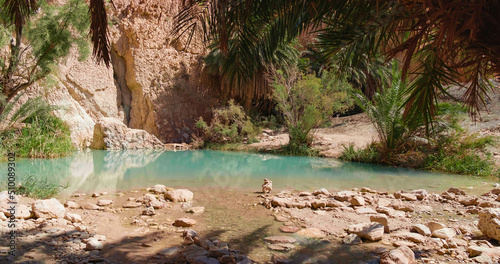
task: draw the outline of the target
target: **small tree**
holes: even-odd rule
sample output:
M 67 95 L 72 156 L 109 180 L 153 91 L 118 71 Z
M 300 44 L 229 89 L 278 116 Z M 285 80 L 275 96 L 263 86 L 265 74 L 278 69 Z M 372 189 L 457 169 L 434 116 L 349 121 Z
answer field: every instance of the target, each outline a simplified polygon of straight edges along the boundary
M 383 85 L 382 92 L 376 92 L 370 101 L 365 95 L 358 91 L 355 95 L 359 105 L 364 109 L 377 131 L 381 146 L 382 146 L 385 151 L 394 150 L 404 143 L 414 129 L 412 129 L 404 123 L 403 114 L 403 109 L 405 105 L 406 98 L 405 93 L 407 90 L 407 83 L 402 78 L 401 72 L 396 64 L 393 65 L 391 80 L 388 81 L 389 85 Z
M 339 112 L 346 111 L 353 102 L 349 98 L 347 91 L 352 88 L 345 80 L 321 79 L 312 74 L 305 74 L 299 71 L 298 68 L 291 68 L 286 72 L 271 67 L 269 71 L 269 80 L 273 88 L 273 97 L 277 104 L 278 109 L 284 116 L 285 124 L 289 131 L 289 141 L 288 148 L 295 152 L 300 149 L 311 146 L 313 139 L 310 133 L 312 129 L 322 124 L 334 111 Z
M 7 103 L 20 92 L 51 73 L 61 58 L 69 54 L 70 48 L 74 45 L 78 46 L 81 60 L 85 59 L 90 52 L 89 45 L 86 37 L 90 22 L 88 14 L 88 6 L 81 0 L 69 0 L 63 7 L 54 4 L 48 5 L 45 1 L 25 0 L 21 1 L 15 0 L 0 0 L 0 89 Z M 3 103 L 0 109 L 0 114 L 7 104 Z

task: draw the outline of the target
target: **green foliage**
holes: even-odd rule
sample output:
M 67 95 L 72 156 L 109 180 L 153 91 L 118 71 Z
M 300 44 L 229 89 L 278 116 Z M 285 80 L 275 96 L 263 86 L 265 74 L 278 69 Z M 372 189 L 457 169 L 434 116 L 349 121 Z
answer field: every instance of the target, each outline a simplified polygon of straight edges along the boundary
M 61 186 L 50 181 L 46 179 L 38 179 L 32 176 L 29 176 L 19 184 L 16 190 L 17 194 L 38 199 L 47 199 L 52 197 L 59 193 L 63 189 L 67 188 L 69 186 Z
M 352 143 L 347 146 L 343 146 L 344 149 L 339 159 L 345 161 L 357 162 L 368 163 L 378 163 L 379 161 L 379 157 L 378 150 L 376 144 L 372 144 L 367 147 L 368 148 L 360 149 L 356 149 Z
M 487 147 L 498 144 L 497 139 L 491 136 L 482 137 L 477 134 L 470 134 L 460 130 L 455 132 L 449 133 L 449 132 L 440 134 L 435 142 L 427 145 L 422 145 L 409 150 L 404 149 L 396 150 L 390 152 L 386 152 L 380 143 L 374 143 L 364 149 L 360 149 L 356 150 L 353 145 L 345 147 L 340 159 L 346 161 L 369 163 L 379 163 L 397 166 L 408 167 L 432 171 L 479 176 L 500 176 L 500 169 L 496 167 L 491 153 L 488 152 Z
M 321 79 L 312 74 L 305 74 L 299 71 L 298 68 L 290 68 L 285 72 L 272 68 L 270 70 L 270 79 L 273 90 L 273 98 L 277 104 L 278 110 L 283 114 L 286 126 L 289 132 L 290 139 L 285 151 L 288 153 L 310 153 L 310 150 L 304 151 L 312 145 L 313 138 L 310 134 L 313 128 L 317 127 L 324 123 L 334 112 L 345 112 L 354 105 L 354 101 L 350 98 L 349 93 L 352 88 L 346 80 L 336 79 L 334 75 L 325 74 L 325 78 Z
M 242 107 L 236 104 L 231 99 L 228 106 L 215 110 L 210 125 L 208 125 L 201 117 L 196 123 L 196 127 L 200 129 L 204 132 L 204 137 L 205 144 L 210 143 L 235 143 L 247 141 L 248 144 L 256 141 L 256 137 L 260 134 L 260 129 L 253 124 L 251 120 L 246 114 Z
M 0 117 L 3 118 L 0 122 L 3 128 L 0 132 L 0 150 L 3 155 L 8 151 L 17 153 L 20 157 L 41 158 L 52 158 L 66 155 L 74 150 L 71 141 L 69 127 L 65 125 L 61 119 L 50 114 L 54 107 L 47 104 L 42 98 L 39 97 L 28 101 L 24 104 L 12 115 L 12 119 L 8 120 L 5 119 L 5 114 L 11 111 L 4 111 Z M 24 121 L 25 127 L 19 128 L 14 128 L 14 124 L 19 124 Z M 12 101 L 8 106 L 14 103 Z
M 27 23 L 21 25 L 21 30 L 12 26 L 9 22 L 9 15 L 7 10 L 3 9 L 0 15 L 0 48 L 10 51 L 4 53 L 0 61 L 1 75 L 0 88 L 8 101 L 21 91 L 30 86 L 35 82 L 45 77 L 52 72 L 63 57 L 67 56 L 74 45 L 78 48 L 80 61 L 86 59 L 90 52 L 89 44 L 87 40 L 87 33 L 89 26 L 88 6 L 81 0 L 68 0 L 65 5 L 49 4 L 44 1 L 40 1 L 40 9 L 35 13 L 26 14 Z M 0 6 L 4 1 L 0 0 Z M 20 39 L 20 43 L 15 43 Z
M 470 134 L 463 132 L 458 132 L 445 136 L 441 136 L 438 140 L 433 152 L 426 158 L 424 167 L 429 170 L 436 171 L 443 171 L 452 173 L 482 176 L 489 176 L 500 172 L 498 168 L 495 168 L 494 162 L 490 153 L 485 150 L 487 146 L 497 144 L 495 138 L 491 136 L 482 137 L 477 134 Z
M 386 151 L 390 151 L 396 149 L 405 143 L 406 139 L 415 131 L 416 127 L 411 128 L 404 124 L 403 120 L 403 108 L 405 99 L 404 94 L 407 88 L 407 84 L 402 80 L 400 72 L 396 64 L 394 64 L 391 79 L 390 86 L 382 86 L 382 92 L 376 92 L 371 101 L 359 91 L 355 95 L 359 105 L 364 109 L 377 131 L 379 138 L 381 144 Z

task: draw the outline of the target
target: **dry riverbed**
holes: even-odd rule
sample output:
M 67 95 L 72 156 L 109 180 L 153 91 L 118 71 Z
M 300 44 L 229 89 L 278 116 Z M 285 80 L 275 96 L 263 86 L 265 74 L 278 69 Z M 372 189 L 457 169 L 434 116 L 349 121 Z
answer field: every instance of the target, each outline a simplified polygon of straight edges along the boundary
M 202 188 L 176 190 L 159 185 L 146 190 L 115 193 L 75 194 L 71 197 L 47 200 L 36 200 L 18 196 L 16 255 L 13 259 L 8 256 L 8 221 L 9 213 L 6 209 L 8 198 L 4 192 L 0 194 L 1 263 L 496 263 L 500 258 L 500 248 L 497 241 L 500 237 L 500 188 L 491 189 L 486 184 L 473 190 L 452 188 L 442 193 L 429 193 L 424 190 L 389 193 L 364 188 L 335 192 L 324 189 L 311 192 L 289 191 L 273 192 L 266 194 L 254 190 Z

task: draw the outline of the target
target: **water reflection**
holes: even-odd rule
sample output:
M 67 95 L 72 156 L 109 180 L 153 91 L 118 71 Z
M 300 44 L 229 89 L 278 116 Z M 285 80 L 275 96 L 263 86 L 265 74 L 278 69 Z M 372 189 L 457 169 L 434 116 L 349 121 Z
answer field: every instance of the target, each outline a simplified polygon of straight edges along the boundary
M 69 157 L 49 160 L 18 160 L 18 174 L 20 178 L 30 175 L 40 178 L 46 178 L 64 185 L 68 184 L 69 188 L 63 191 L 67 194 L 78 191 L 89 192 L 105 190 L 113 191 L 142 188 L 156 184 L 164 184 L 168 186 L 183 186 L 187 187 L 216 186 L 223 188 L 250 188 L 259 190 L 263 178 L 271 179 L 275 188 L 288 188 L 304 190 L 323 188 L 338 190 L 364 186 L 389 191 L 393 190 L 425 188 L 431 190 L 441 190 L 451 186 L 465 187 L 479 184 L 483 179 L 464 176 L 436 174 L 388 167 L 351 163 L 342 163 L 337 160 L 301 157 L 287 157 L 270 155 L 228 152 L 206 151 L 163 152 L 157 151 L 80 151 Z M 5 164 L 0 165 L 5 169 Z

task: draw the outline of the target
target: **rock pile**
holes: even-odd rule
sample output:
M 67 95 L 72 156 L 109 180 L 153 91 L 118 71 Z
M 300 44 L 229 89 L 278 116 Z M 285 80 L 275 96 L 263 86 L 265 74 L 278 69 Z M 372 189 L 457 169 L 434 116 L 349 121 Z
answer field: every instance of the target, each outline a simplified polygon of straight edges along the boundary
M 477 235 L 480 230 L 485 237 L 500 241 L 500 187 L 480 196 L 467 195 L 465 191 L 457 188 L 451 188 L 441 194 L 431 194 L 424 190 L 402 191 L 391 194 L 361 187 L 361 190 L 343 191 L 331 193 L 324 189 L 311 192 L 290 193 L 286 191 L 273 195 L 262 195 L 262 203 L 287 224 L 283 228 L 286 232 L 291 229 L 298 234 L 302 231 L 299 227 L 310 226 L 319 228 L 322 232 L 341 238 L 344 244 L 353 245 L 369 242 L 376 242 L 397 247 L 381 255 L 380 263 L 416 263 L 413 250 L 420 252 L 420 259 L 431 259 L 435 257 L 454 262 L 474 261 L 480 263 L 492 263 L 500 260 L 500 247 L 495 247 Z M 479 223 L 473 221 L 479 216 Z

